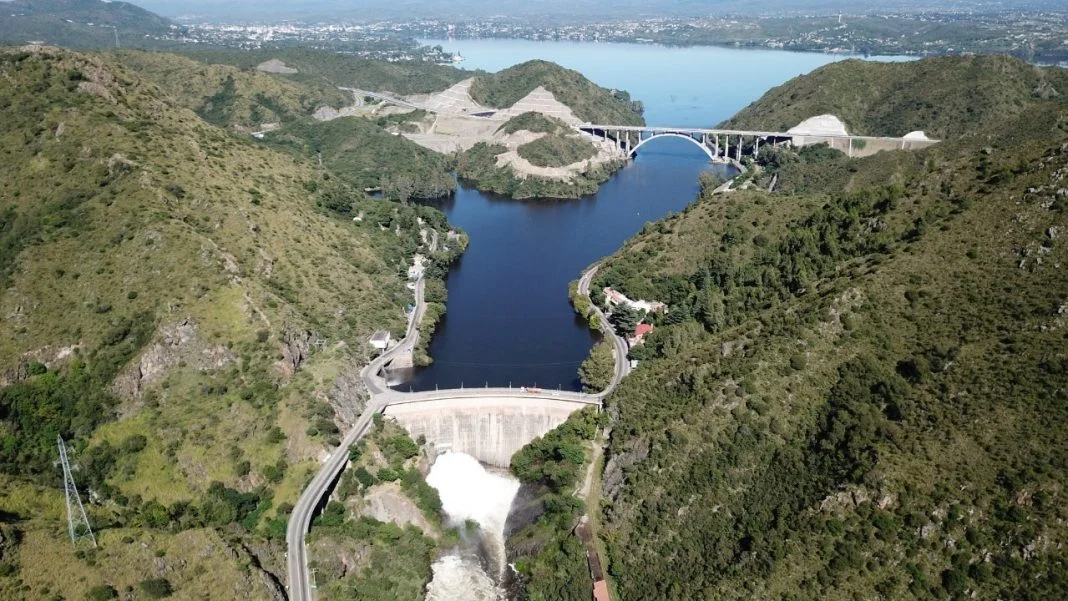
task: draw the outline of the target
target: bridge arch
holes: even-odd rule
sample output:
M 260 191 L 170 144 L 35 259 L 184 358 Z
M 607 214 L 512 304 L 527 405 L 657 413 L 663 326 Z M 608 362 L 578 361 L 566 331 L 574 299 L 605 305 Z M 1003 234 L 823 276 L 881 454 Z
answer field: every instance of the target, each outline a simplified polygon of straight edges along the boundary
M 708 156 L 710 160 L 716 160 L 716 155 L 704 144 L 691 136 L 683 134 L 670 132 L 663 132 L 661 133 L 655 133 L 641 140 L 636 146 L 631 149 L 629 156 L 634 157 L 642 146 L 655 139 L 663 137 L 671 137 L 684 139 L 696 145 Z

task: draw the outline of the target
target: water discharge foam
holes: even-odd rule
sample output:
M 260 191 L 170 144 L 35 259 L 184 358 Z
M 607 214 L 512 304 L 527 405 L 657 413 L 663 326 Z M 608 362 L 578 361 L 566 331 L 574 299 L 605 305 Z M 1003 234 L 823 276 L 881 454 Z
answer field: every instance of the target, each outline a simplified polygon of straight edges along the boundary
M 463 453 L 449 452 L 438 457 L 426 479 L 439 493 L 444 510 L 453 524 L 462 524 L 469 520 L 478 522 L 490 569 L 494 572 L 491 577 L 483 570 L 477 551 L 460 549 L 441 558 L 433 564 L 433 579 L 428 586 L 427 601 L 498 601 L 505 598 L 503 590 L 499 585 L 505 569 L 504 527 L 514 498 L 521 484 L 512 477 L 489 472 L 474 458 Z

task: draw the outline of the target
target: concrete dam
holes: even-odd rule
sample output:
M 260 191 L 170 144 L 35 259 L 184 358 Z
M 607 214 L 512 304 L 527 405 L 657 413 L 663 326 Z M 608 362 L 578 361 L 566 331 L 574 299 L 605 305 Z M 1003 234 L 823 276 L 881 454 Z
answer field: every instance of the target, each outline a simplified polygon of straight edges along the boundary
M 536 397 L 517 393 L 511 396 L 504 395 L 489 397 L 440 399 L 388 405 L 383 414 L 395 419 L 415 440 L 421 435 L 440 452 L 449 451 L 463 452 L 488 465 L 507 468 L 513 455 L 525 445 L 563 423 L 570 414 L 583 408 L 589 404 L 563 399 Z

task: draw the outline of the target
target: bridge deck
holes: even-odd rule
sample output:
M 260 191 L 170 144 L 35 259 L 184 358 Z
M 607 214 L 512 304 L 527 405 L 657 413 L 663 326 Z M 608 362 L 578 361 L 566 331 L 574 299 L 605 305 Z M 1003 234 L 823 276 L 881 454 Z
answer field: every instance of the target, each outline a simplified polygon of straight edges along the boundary
M 940 140 L 926 139 L 914 139 L 901 137 L 867 136 L 847 134 L 803 133 L 795 133 L 754 130 L 714 129 L 680 127 L 632 126 L 623 126 L 583 123 L 574 127 L 581 130 L 594 129 L 606 131 L 636 132 L 657 134 L 662 133 L 696 134 L 788 138 L 806 137 L 811 138 L 846 139 L 872 141 L 885 141 L 917 143 L 936 143 Z

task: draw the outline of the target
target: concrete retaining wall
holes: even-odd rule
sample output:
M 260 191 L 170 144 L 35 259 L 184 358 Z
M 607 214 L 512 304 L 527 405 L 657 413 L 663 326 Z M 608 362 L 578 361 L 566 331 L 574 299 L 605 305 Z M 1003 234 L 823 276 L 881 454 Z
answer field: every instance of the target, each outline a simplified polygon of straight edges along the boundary
M 509 398 L 480 398 L 439 400 L 388 406 L 384 413 L 393 418 L 415 438 L 423 436 L 439 450 L 450 450 L 467 453 L 484 463 L 499 467 L 508 467 L 513 454 L 535 438 L 543 435 L 565 421 L 571 413 L 585 406 L 579 403 L 516 396 Z

